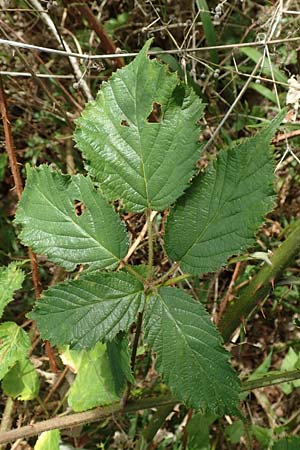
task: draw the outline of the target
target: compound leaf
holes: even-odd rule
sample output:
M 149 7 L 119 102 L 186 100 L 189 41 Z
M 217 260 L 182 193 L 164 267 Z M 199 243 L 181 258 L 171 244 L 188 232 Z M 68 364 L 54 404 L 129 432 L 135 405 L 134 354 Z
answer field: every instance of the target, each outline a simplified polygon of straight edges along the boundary
M 0 316 L 1 318 L 5 307 L 12 299 L 15 291 L 21 288 L 24 280 L 24 274 L 22 270 L 18 267 L 19 263 L 12 262 L 6 267 L 1 267 L 0 270 Z
M 246 139 L 239 144 L 220 152 L 216 160 L 207 170 L 204 175 L 200 175 L 193 181 L 193 185 L 180 199 L 168 219 L 165 240 L 166 250 L 170 258 L 178 262 L 184 270 L 194 274 L 200 274 L 216 270 L 225 263 L 229 256 L 239 254 L 245 250 L 253 243 L 256 230 L 262 223 L 265 214 L 271 210 L 274 202 L 273 188 L 274 178 L 274 160 L 268 144 L 283 117 L 281 113 L 266 129 L 252 138 Z
M 14 322 L 5 322 L 0 325 L 0 381 L 4 377 L 11 368 L 15 365 L 17 361 L 25 359 L 30 349 L 30 340 L 26 332 Z
M 203 113 L 203 105 L 193 90 L 180 81 L 177 75 L 169 72 L 167 66 L 148 58 L 147 54 L 151 41 L 148 41 L 134 61 L 115 73 L 107 83 L 103 83 L 95 101 L 88 104 L 77 122 L 78 126 L 74 136 L 78 146 L 87 160 L 91 171 L 101 183 L 101 187 L 110 200 L 121 199 L 128 210 L 135 211 L 142 211 L 148 208 L 163 210 L 177 199 L 183 192 L 194 170 L 199 154 L 199 129 L 197 122 Z
M 92 269 L 114 266 L 126 254 L 128 245 L 125 229 L 115 211 L 106 202 L 100 192 L 95 189 L 90 179 L 80 175 L 71 176 L 52 171 L 49 166 L 43 165 L 35 169 L 31 167 L 28 171 L 27 180 L 25 189 L 17 211 L 16 222 L 22 224 L 23 228 L 20 237 L 23 243 L 29 246 L 38 253 L 47 255 L 50 260 L 62 266 L 68 270 L 74 270 L 77 264 L 88 264 Z
M 195 301 L 182 290 L 175 288 L 162 287 L 152 296 L 147 304 L 145 319 L 145 340 L 153 348 L 157 355 L 156 366 L 176 398 L 182 401 L 192 408 L 201 409 L 204 414 L 211 413 L 220 416 L 226 413 L 237 413 L 237 406 L 239 402 L 239 380 L 228 361 L 228 354 L 221 345 L 222 340 L 201 303 Z
M 92 347 L 101 340 L 110 341 L 121 331 L 127 330 L 134 321 L 139 310 L 143 309 L 144 299 L 143 285 L 133 277 L 125 272 L 109 273 L 96 272 L 91 274 L 83 276 L 78 280 L 62 283 L 50 288 L 37 303 L 34 310 L 29 314 L 30 318 L 36 320 L 42 337 L 49 340 L 54 344 L 60 345 L 69 344 L 76 348 Z

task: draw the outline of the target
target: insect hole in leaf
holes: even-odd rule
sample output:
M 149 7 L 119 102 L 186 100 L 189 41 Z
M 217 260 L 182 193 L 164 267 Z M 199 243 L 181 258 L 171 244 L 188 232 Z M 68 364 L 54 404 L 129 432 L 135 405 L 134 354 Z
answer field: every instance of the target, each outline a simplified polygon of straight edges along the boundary
M 147 118 L 147 122 L 152 123 L 159 123 L 161 120 L 162 115 L 162 111 L 161 104 L 156 102 L 153 102 L 152 106 L 152 110 L 148 116 Z
M 73 201 L 74 207 L 74 211 L 76 215 L 76 216 L 80 216 L 84 214 L 85 210 L 85 204 L 81 201 L 76 199 Z

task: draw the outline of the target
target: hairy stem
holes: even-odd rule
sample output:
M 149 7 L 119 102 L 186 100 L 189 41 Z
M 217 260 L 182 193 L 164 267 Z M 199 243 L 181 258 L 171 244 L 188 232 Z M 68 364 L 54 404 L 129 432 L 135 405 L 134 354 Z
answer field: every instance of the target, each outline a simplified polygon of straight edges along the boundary
M 131 265 L 127 264 L 124 263 L 124 269 L 127 270 L 127 271 L 141 282 L 144 283 L 145 281 L 144 277 L 137 272 Z
M 241 385 L 241 389 L 243 392 L 252 390 L 272 385 L 277 384 L 288 382 L 299 379 L 300 377 L 300 370 L 296 368 L 296 370 L 280 372 L 278 371 L 272 371 L 266 374 L 261 376 L 254 379 L 250 379 L 243 381 Z
M 143 312 L 139 312 L 137 321 L 135 334 L 132 351 L 131 358 L 131 370 L 134 371 L 138 346 L 139 338 L 141 333 L 143 317 Z
M 171 267 L 164 275 L 156 280 L 154 284 L 157 285 L 163 285 L 169 278 L 172 274 L 176 272 L 179 267 L 179 265 L 180 264 L 176 263 L 171 266 Z
M 286 239 L 275 251 L 271 259 L 272 266 L 265 264 L 250 282 L 242 291 L 239 297 L 234 301 L 230 303 L 223 316 L 219 324 L 219 329 L 225 341 L 228 341 L 235 329 L 239 327 L 242 319 L 246 318 L 259 303 L 264 300 L 270 291 L 275 281 L 281 276 L 284 271 L 299 252 L 300 248 L 300 220 L 294 226 L 293 230 Z
M 70 414 L 71 415 L 57 417 L 18 428 L 0 434 L 0 444 L 7 443 L 22 438 L 27 438 L 38 434 L 44 431 L 52 430 L 58 428 L 65 429 L 88 423 L 96 422 L 113 414 L 120 412 L 127 413 L 155 407 L 160 408 L 168 405 L 174 407 L 179 401 L 169 396 L 161 396 L 129 401 L 127 405 L 123 407 L 118 402 L 111 405 L 97 408 L 80 413 Z M 300 379 L 300 370 L 292 370 L 294 371 L 272 373 L 263 376 L 254 380 L 246 380 L 242 382 L 241 391 L 248 391 L 267 386 L 273 385 L 284 382 Z
M 138 315 L 135 334 L 133 344 L 131 355 L 131 369 L 133 373 L 134 371 L 135 365 L 138 346 L 138 344 L 142 328 L 143 314 L 143 312 L 139 312 Z M 124 408 L 130 396 L 130 393 L 132 385 L 128 380 L 126 391 L 122 398 L 121 402 L 122 408 Z
M 166 286 L 172 285 L 181 281 L 183 281 L 191 277 L 192 275 L 188 273 L 184 273 L 184 274 L 178 276 L 167 280 L 163 285 Z
M 6 432 L 1 433 L 0 440 L 0 444 L 7 443 L 22 438 L 26 439 L 26 438 L 37 435 L 42 432 L 59 428 L 60 430 L 71 428 L 88 423 L 96 422 L 104 418 L 121 411 L 121 407 L 119 403 L 115 403 L 111 405 L 97 408 L 80 413 L 70 414 L 71 415 L 57 417 L 25 426 Z M 138 400 L 129 402 L 124 408 L 124 413 L 136 412 L 136 411 L 169 404 L 175 405 L 176 401 L 169 397 L 153 397 L 146 399 Z

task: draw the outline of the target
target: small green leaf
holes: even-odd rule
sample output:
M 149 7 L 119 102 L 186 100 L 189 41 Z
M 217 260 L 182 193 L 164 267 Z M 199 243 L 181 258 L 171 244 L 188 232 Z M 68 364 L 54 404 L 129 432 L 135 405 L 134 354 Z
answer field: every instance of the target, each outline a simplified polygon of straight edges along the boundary
M 296 437 L 286 437 L 278 441 L 273 445 L 272 450 L 299 450 L 300 446 L 300 438 L 295 436 Z
M 225 434 L 229 440 L 231 444 L 235 444 L 239 443 L 240 439 L 245 433 L 245 428 L 244 424 L 242 420 L 238 420 L 227 426 L 225 430 Z
M 142 284 L 132 276 L 124 272 L 110 273 L 95 272 L 95 273 L 83 276 L 78 280 L 62 283 L 50 288 L 37 303 L 34 310 L 29 314 L 30 318 L 36 320 L 42 337 L 49 340 L 54 344 L 60 345 L 69 344 L 77 348 L 91 347 L 101 340 L 110 341 L 121 331 L 127 330 L 134 321 L 138 312 L 143 308 L 145 298 Z
M 47 255 L 51 261 L 60 265 L 69 270 L 74 270 L 77 264 L 87 264 L 94 269 L 115 266 L 121 258 L 126 255 L 128 244 L 125 229 L 119 218 L 111 206 L 107 204 L 100 192 L 95 189 L 90 179 L 79 174 L 74 176 L 64 175 L 58 172 L 53 172 L 47 165 L 42 165 L 35 169 L 29 167 L 28 172 L 26 186 L 17 211 L 16 222 L 22 224 L 23 228 L 20 237 L 23 243 L 29 246 L 38 253 Z M 75 210 L 78 203 L 83 208 L 79 211 Z
M 191 419 L 188 423 L 187 427 L 188 441 L 188 450 L 211 450 L 210 439 L 210 425 L 218 418 L 211 415 L 204 415 L 198 412 L 194 413 Z
M 0 317 L 2 317 L 5 306 L 13 299 L 14 292 L 21 288 L 24 280 L 24 274 L 20 268 L 18 263 L 13 262 L 6 267 L 0 267 Z
M 60 435 L 60 431 L 58 430 L 50 430 L 52 431 L 47 431 L 42 433 L 39 437 L 34 447 L 34 450 L 59 450 Z
M 256 230 L 262 224 L 265 214 L 271 210 L 274 203 L 274 161 L 269 146 L 271 138 L 281 121 L 284 114 L 280 114 L 268 127 L 254 137 L 244 140 L 239 144 L 220 152 L 216 161 L 206 170 L 205 174 L 197 177 L 194 181 L 191 188 L 182 196 L 168 218 L 165 241 L 166 250 L 170 258 L 178 262 L 184 270 L 194 274 L 200 274 L 217 270 L 220 266 L 225 265 L 228 256 L 241 254 L 253 243 Z
M 130 357 L 127 338 L 126 338 L 120 334 L 112 341 L 107 343 L 107 354 L 110 367 L 113 375 L 113 379 L 115 387 L 115 391 L 119 396 L 123 392 L 126 381 L 128 381 L 133 384 L 135 380 L 131 372 Z
M 272 76 L 272 72 L 273 72 L 274 78 L 278 81 L 283 83 L 287 83 L 289 81 L 288 80 L 287 76 L 274 65 L 273 64 L 271 69 L 270 67 L 269 58 L 263 58 L 262 63 L 260 70 L 261 70 L 263 74 L 265 74 L 269 76 Z M 253 61 L 256 63 L 262 58 L 262 51 L 252 47 L 242 47 L 238 50 L 247 56 Z
M 250 434 L 257 440 L 260 445 L 261 450 L 269 450 L 271 445 L 273 441 L 272 437 L 273 433 L 271 429 L 267 427 L 263 427 L 258 425 L 252 424 L 250 427 Z
M 183 193 L 194 170 L 199 154 L 199 127 L 197 123 L 203 112 L 203 104 L 193 90 L 180 81 L 177 75 L 169 72 L 167 66 L 147 57 L 150 41 L 148 41 L 134 61 L 121 70 L 114 73 L 108 82 L 103 83 L 95 101 L 88 104 L 77 122 L 78 126 L 74 136 L 78 146 L 88 161 L 89 169 L 101 184 L 102 191 L 112 200 L 121 199 L 128 210 L 141 212 L 148 208 L 163 210 L 171 204 Z
M 77 369 L 77 374 L 75 380 L 71 386 L 68 396 L 68 404 L 75 412 L 84 411 L 97 406 L 110 404 L 120 399 L 119 395 L 115 390 L 113 374 L 109 362 L 105 344 L 98 343 L 92 350 L 68 350 L 69 357 L 77 359 L 77 365 L 75 362 L 75 369 Z
M 27 334 L 23 329 L 13 322 L 5 322 L 0 325 L 0 381 L 4 377 L 11 368 L 15 365 L 17 361 L 21 361 L 26 358 L 30 349 L 30 340 Z
M 8 160 L 7 155 L 6 153 L 2 153 L 1 155 L 0 153 L 0 182 L 2 182 L 5 174 L 5 172 L 7 165 Z
M 181 289 L 164 287 L 159 289 L 157 294 L 153 294 L 147 306 L 145 318 L 145 340 L 155 351 L 157 355 L 156 367 L 173 392 L 174 396 L 191 407 L 202 410 L 204 414 L 208 412 L 220 416 L 226 413 L 236 413 L 239 400 L 239 379 L 228 362 L 229 355 L 222 346 L 222 339 L 213 325 L 208 314 L 201 303 L 195 301 Z
M 2 388 L 5 394 L 22 401 L 31 400 L 37 397 L 39 389 L 39 381 L 38 376 L 36 370 L 34 366 L 29 359 L 25 359 L 19 360 L 5 376 L 2 382 Z
M 300 359 L 300 355 L 295 352 L 292 347 L 290 347 L 287 353 L 282 362 L 280 369 L 282 371 L 288 371 L 296 369 L 298 367 Z M 300 380 L 294 380 L 292 381 L 280 384 L 280 387 L 283 392 L 287 395 L 291 393 L 295 387 L 300 387 Z

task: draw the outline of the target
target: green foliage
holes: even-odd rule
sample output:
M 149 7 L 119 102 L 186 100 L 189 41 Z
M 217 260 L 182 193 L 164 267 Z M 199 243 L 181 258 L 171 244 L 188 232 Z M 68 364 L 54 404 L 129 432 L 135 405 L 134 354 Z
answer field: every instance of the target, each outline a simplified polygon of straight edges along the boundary
M 113 374 L 110 368 L 106 350 L 106 344 L 98 343 L 95 347 L 90 350 L 68 350 L 67 361 L 74 361 L 74 355 L 78 361 L 72 366 L 76 368 L 77 374 L 68 394 L 68 404 L 75 412 L 87 410 L 96 406 L 109 404 L 120 399 L 114 388 Z M 66 361 L 66 353 L 64 353 L 64 361 Z
M 265 214 L 272 209 L 274 201 L 274 192 L 273 188 L 274 176 L 274 162 L 268 143 L 282 119 L 281 114 L 267 128 L 253 138 L 243 141 L 238 145 L 232 146 L 220 153 L 217 159 L 206 171 L 204 175 L 200 174 L 194 181 L 191 188 L 181 197 L 169 216 L 166 232 L 166 251 L 173 260 L 179 262 L 183 269 L 194 274 L 200 274 L 218 269 L 221 265 L 225 265 L 227 258 L 234 254 L 239 254 L 250 246 L 254 240 L 254 235 L 258 227 L 262 222 Z
M 34 450 L 59 450 L 60 446 L 59 447 L 60 438 L 60 434 L 59 430 L 50 430 L 52 431 L 43 432 L 39 437 L 34 447 Z
M 295 352 L 291 346 L 282 362 L 281 367 L 281 371 L 289 371 L 295 369 L 299 369 L 300 367 L 300 355 Z M 283 383 L 280 386 L 281 390 L 287 395 L 291 393 L 292 392 L 294 388 L 300 387 L 300 380 L 294 380 L 289 382 Z
M 119 29 L 123 27 L 127 24 L 129 18 L 129 14 L 124 12 L 125 13 L 118 14 L 116 18 L 112 18 L 108 20 L 105 21 L 104 26 L 105 30 L 107 31 L 110 36 L 113 36 L 115 32 Z
M 272 450 L 299 450 L 300 446 L 300 438 L 298 437 L 288 437 L 281 439 L 273 445 Z
M 184 195 L 194 173 L 199 154 L 199 127 L 198 122 L 204 107 L 196 94 L 163 65 L 147 57 L 149 41 L 133 62 L 113 75 L 109 82 L 104 83 L 95 101 L 88 104 L 78 122 L 75 139 L 87 162 L 87 169 L 99 184 L 97 190 L 90 178 L 81 175 L 67 176 L 52 171 L 46 166 L 29 170 L 25 189 L 15 220 L 22 225 L 21 240 L 68 270 L 74 270 L 77 264 L 89 265 L 90 274 L 85 269 L 79 279 L 67 281 L 50 288 L 37 303 L 29 318 L 36 320 L 42 337 L 58 345 L 68 344 L 77 350 L 87 348 L 92 350 L 77 353 L 78 375 L 71 389 L 69 401 L 75 410 L 81 408 L 77 398 L 89 376 L 93 386 L 100 382 L 102 387 L 108 383 L 107 378 L 111 373 L 106 399 L 99 386 L 94 392 L 94 399 L 89 396 L 80 398 L 84 408 L 118 398 L 122 391 L 125 379 L 132 381 L 127 343 L 119 332 L 128 331 L 131 324 L 137 321 L 138 313 L 144 312 L 145 341 L 157 352 L 156 366 L 178 400 L 203 412 L 219 415 L 226 413 L 238 414 L 239 380 L 229 363 L 229 355 L 222 346 L 222 340 L 202 305 L 180 289 L 163 286 L 167 277 L 158 279 L 156 269 L 153 265 L 153 235 L 150 220 L 151 210 L 163 210 L 181 197 L 168 218 L 165 242 L 168 255 L 184 269 L 194 274 L 217 270 L 229 256 L 239 254 L 253 242 L 254 234 L 273 204 L 273 159 L 268 144 L 280 122 L 281 115 L 257 136 L 221 152 L 213 165 L 202 175 L 196 177 Z M 132 266 L 123 261 L 128 247 L 125 230 L 117 214 L 105 200 L 120 200 L 124 210 L 146 213 L 148 224 L 148 269 Z M 115 272 L 98 270 L 115 268 L 120 262 L 123 270 Z
M 23 361 L 26 357 L 29 352 L 30 348 L 30 340 L 28 335 L 23 329 L 13 322 L 5 322 L 0 325 L 0 380 L 2 380 L 9 370 L 19 361 Z
M 277 68 L 273 65 L 270 69 L 270 63 L 268 59 L 264 57 L 263 62 L 261 69 L 262 73 L 268 75 L 268 76 L 272 76 L 272 72 L 273 73 L 275 80 L 276 80 L 283 83 L 287 83 L 287 77 Z M 240 51 L 250 58 L 250 59 L 256 63 L 261 59 L 263 55 L 261 51 L 255 48 L 251 47 L 243 47 Z
M 241 437 L 244 435 L 245 431 L 244 424 L 242 420 L 239 420 L 234 422 L 230 425 L 226 427 L 225 433 L 230 442 L 230 443 L 235 444 L 239 443 Z
M 206 1 L 207 0 L 196 0 L 196 4 L 199 11 L 202 22 L 204 32 L 206 41 L 208 46 L 217 46 L 217 36 L 216 31 L 212 22 L 211 16 L 210 9 Z M 214 49 L 210 49 L 210 55 L 212 63 L 217 64 L 218 62 L 218 52 Z
M 127 331 L 139 311 L 143 309 L 144 300 L 143 285 L 132 276 L 124 272 L 110 273 L 97 272 L 92 274 L 83 276 L 78 280 L 62 283 L 49 289 L 43 296 L 42 301 L 37 302 L 36 307 L 29 317 L 37 321 L 42 337 L 57 345 L 70 344 L 76 348 L 92 347 L 101 340 L 110 341 L 121 331 Z
M 5 322 L 0 325 L 0 380 L 2 380 L 2 389 L 5 394 L 20 400 L 30 400 L 37 396 L 39 389 L 39 380 L 34 366 L 27 357 L 30 349 L 30 339 L 26 332 L 16 324 L 12 322 Z M 2 315 L 5 307 L 12 299 L 15 292 L 22 287 L 24 279 L 24 272 L 19 268 L 20 263 L 13 262 L 6 267 L 0 267 L 0 319 Z
M 209 428 L 211 424 L 215 421 L 215 417 L 210 415 L 204 415 L 200 413 L 196 413 L 189 422 L 187 426 L 188 438 L 188 450 L 211 450 L 210 439 L 210 432 Z
M 23 227 L 20 237 L 23 243 L 29 246 L 35 251 L 46 255 L 54 262 L 61 265 L 68 270 L 74 270 L 77 264 L 87 264 L 94 269 L 115 266 L 120 259 L 125 256 L 127 249 L 127 238 L 124 228 L 115 212 L 105 201 L 100 192 L 95 189 L 90 179 L 81 175 L 70 176 L 51 171 L 50 167 L 43 165 L 36 169 L 29 168 L 27 174 L 27 184 L 16 214 L 16 223 L 22 223 Z M 83 202 L 81 214 L 76 213 L 76 202 Z
M 6 168 L 7 166 L 7 162 L 8 160 L 7 155 L 6 153 L 2 153 L 1 155 L 0 153 L 0 181 L 2 181 L 4 177 Z
M 127 381 L 134 382 L 129 363 L 128 346 L 128 341 L 123 338 L 119 337 L 106 344 L 99 343 L 90 350 L 76 350 L 67 348 L 62 352 L 61 357 L 64 363 L 71 367 L 73 371 L 77 374 L 68 394 L 68 405 L 75 411 L 83 411 L 97 406 L 109 404 L 115 401 L 119 401 L 122 394 L 126 386 Z
M 29 359 L 24 358 L 19 360 L 5 376 L 2 382 L 2 388 L 5 394 L 22 401 L 30 400 L 36 398 L 38 394 L 39 388 L 39 379 L 36 370 L 34 366 Z
M 90 165 L 90 170 L 101 184 L 101 188 L 110 200 L 121 199 L 129 211 L 143 211 L 147 208 L 162 210 L 169 206 L 183 193 L 194 170 L 199 154 L 199 129 L 197 122 L 203 113 L 203 104 L 193 91 L 179 80 L 177 75 L 169 72 L 166 66 L 148 59 L 146 55 L 150 45 L 149 40 L 134 61 L 121 70 L 112 75 L 108 83 L 104 83 L 95 101 L 88 104 L 79 120 L 75 136 L 77 144 Z
M 226 412 L 235 414 L 238 401 L 239 386 L 237 377 L 228 362 L 228 356 L 221 344 L 221 339 L 212 323 L 208 314 L 200 303 L 195 301 L 181 289 L 164 287 L 151 297 L 146 311 L 145 324 L 145 338 L 149 345 L 153 347 L 157 355 L 156 366 L 171 389 L 175 397 L 181 399 L 187 404 L 197 409 L 201 409 L 203 413 L 210 411 L 217 415 L 222 415 Z
M 0 267 L 0 318 L 2 317 L 5 306 L 11 301 L 15 292 L 22 287 L 22 284 L 24 280 L 24 274 L 20 268 L 18 263 L 12 263 L 5 267 Z

